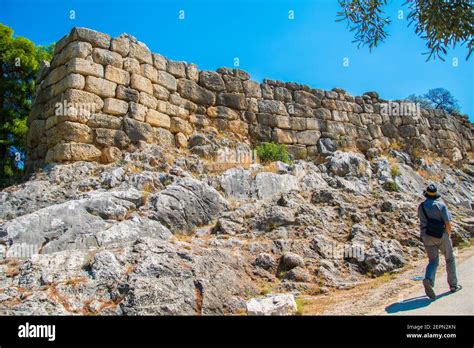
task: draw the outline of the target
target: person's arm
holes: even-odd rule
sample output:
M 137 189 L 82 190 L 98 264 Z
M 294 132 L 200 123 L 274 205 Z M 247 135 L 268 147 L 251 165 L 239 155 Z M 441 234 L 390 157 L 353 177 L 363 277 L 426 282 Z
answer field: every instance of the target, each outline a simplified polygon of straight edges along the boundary
M 449 236 L 450 234 L 451 236 L 452 230 L 450 221 L 445 221 L 445 224 L 446 230 Z
M 452 219 L 452 217 L 446 205 L 444 203 L 441 210 L 443 220 L 445 224 L 446 232 L 447 230 L 448 235 L 451 235 L 452 231 L 452 227 L 450 222 Z

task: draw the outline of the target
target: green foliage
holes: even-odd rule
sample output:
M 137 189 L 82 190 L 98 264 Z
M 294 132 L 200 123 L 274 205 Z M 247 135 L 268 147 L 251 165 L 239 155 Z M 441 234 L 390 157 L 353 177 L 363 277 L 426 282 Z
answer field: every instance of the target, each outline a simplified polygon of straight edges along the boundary
M 383 184 L 383 188 L 387 191 L 392 192 L 398 192 L 399 190 L 399 188 L 396 182 L 394 181 L 387 181 Z
M 397 165 L 395 165 L 391 167 L 391 174 L 393 178 L 397 177 L 401 175 L 401 173 Z
M 290 163 L 290 162 L 286 146 L 285 144 L 269 143 L 266 142 L 261 144 L 256 147 L 256 151 L 259 158 L 264 164 L 269 162 L 280 161 L 286 163 Z
M 297 306 L 296 315 L 300 316 L 303 315 L 305 302 L 304 301 L 304 300 L 300 298 L 296 298 L 295 301 Z
M 407 18 L 409 26 L 414 25 L 415 33 L 424 40 L 429 51 L 425 53 L 428 60 L 438 58 L 444 61 L 447 51 L 450 47 L 454 48 L 457 44 L 466 45 L 468 52 L 466 58 L 468 60 L 474 48 L 474 6 L 471 0 L 407 0 L 402 4 L 408 6 L 409 12 Z M 368 1 L 352 0 L 339 0 L 341 11 L 337 12 L 338 17 L 337 21 L 346 21 L 351 32 L 355 33 L 353 42 L 357 43 L 358 47 L 367 46 L 371 49 L 378 46 L 388 35 L 386 27 L 391 23 L 390 17 L 386 16 L 383 10 L 387 4 L 388 0 L 372 0 Z
M 27 118 L 31 110 L 32 98 L 35 87 L 35 80 L 41 61 L 46 60 L 51 60 L 54 48 L 54 44 L 47 46 L 37 46 L 31 41 L 26 38 L 19 36 L 14 37 L 12 28 L 0 23 L 0 187 L 12 184 L 21 177 L 22 171 L 15 168 L 12 158 L 6 153 L 9 147 L 14 146 L 21 151 L 25 152 L 27 128 Z
M 407 99 L 415 103 L 419 103 L 421 108 L 430 109 L 441 109 L 447 111 L 448 113 L 455 114 L 453 113 L 459 114 L 460 107 L 457 100 L 454 97 L 449 91 L 443 88 L 435 88 L 430 90 L 423 95 L 419 96 L 412 94 Z

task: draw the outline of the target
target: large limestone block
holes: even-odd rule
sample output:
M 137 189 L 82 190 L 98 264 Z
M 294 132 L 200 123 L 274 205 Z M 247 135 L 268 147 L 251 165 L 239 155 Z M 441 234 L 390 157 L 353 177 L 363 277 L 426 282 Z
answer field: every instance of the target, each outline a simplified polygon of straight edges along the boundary
M 313 130 L 306 130 L 308 131 L 297 132 L 296 136 L 298 144 L 307 145 L 311 145 L 315 146 L 320 138 L 321 134 L 319 131 Z
M 111 65 L 117 68 L 121 69 L 123 65 L 123 61 L 122 56 L 118 53 L 114 52 L 104 49 L 98 48 L 94 48 L 92 55 L 94 62 L 98 63 L 105 66 L 107 65 Z
M 283 115 L 287 116 L 288 114 L 285 106 L 282 102 L 278 101 L 270 100 L 259 100 L 258 103 L 260 113 L 275 114 Z
M 146 122 L 155 127 L 159 127 L 169 129 L 171 126 L 171 120 L 169 116 L 152 109 L 148 109 L 148 111 L 146 117 Z
M 157 83 L 162 86 L 171 91 L 176 91 L 177 89 L 177 82 L 175 77 L 165 71 L 158 71 L 157 74 Z
M 92 93 L 105 98 L 110 97 L 115 97 L 115 92 L 117 85 L 116 83 L 107 80 L 102 78 L 98 78 L 93 76 L 87 76 L 86 81 L 85 90 Z
M 188 99 L 198 104 L 203 105 L 210 105 L 214 104 L 215 100 L 215 95 L 211 92 L 198 85 L 196 82 L 188 80 L 182 79 L 178 81 L 177 89 L 179 94 L 184 98 Z
M 101 78 L 104 77 L 104 69 L 102 65 L 93 62 L 85 59 L 79 58 L 73 58 L 68 64 L 68 73 L 75 73 L 85 75 L 89 75 Z
M 213 91 L 218 92 L 224 91 L 226 87 L 225 86 L 224 82 L 220 74 L 217 73 L 212 71 L 201 71 L 199 75 L 199 84 L 205 88 L 206 88 Z
M 129 57 L 137 59 L 140 63 L 142 63 L 153 64 L 153 60 L 152 55 L 150 51 L 145 45 L 131 42 L 130 45 Z
M 140 75 L 136 74 L 132 74 L 131 77 L 131 87 L 139 91 L 145 92 L 149 94 L 153 94 L 153 88 L 152 84 L 150 80 Z
M 114 82 L 121 85 L 129 85 L 130 81 L 130 74 L 128 71 L 115 67 L 111 65 L 107 65 L 105 69 L 105 78 L 110 81 Z
M 153 141 L 154 134 L 151 125 L 146 123 L 137 121 L 127 117 L 128 118 L 124 118 L 123 123 L 124 129 L 131 141 L 135 143 L 141 140 L 150 143 Z
M 190 136 L 193 132 L 193 128 L 189 122 L 182 119 L 178 117 L 175 117 L 171 118 L 171 126 L 170 131 L 173 133 L 178 133 L 180 132 L 184 134 Z
M 85 58 L 92 53 L 92 46 L 90 43 L 86 42 L 75 41 L 68 44 L 61 52 L 61 53 L 55 56 L 52 62 L 52 66 L 59 66 L 65 64 L 70 60 L 74 58 Z
M 50 129 L 46 132 L 48 146 L 54 145 L 60 142 L 70 142 L 89 143 L 93 143 L 93 136 L 92 129 L 86 125 L 74 122 L 65 121 Z
M 104 109 L 103 107 L 104 112 L 113 115 L 124 115 L 127 113 L 129 104 L 125 101 L 113 98 L 106 98 L 104 101 Z
M 186 77 L 186 66 L 184 62 L 174 61 L 168 60 L 167 65 L 167 72 L 174 76 L 178 78 L 182 78 Z
M 93 47 L 98 47 L 108 49 L 110 45 L 110 36 L 106 34 L 102 33 L 86 28 L 76 27 L 71 30 L 70 36 L 71 40 L 84 41 L 91 43 Z
M 76 74 L 73 73 L 69 74 L 61 80 L 56 84 L 54 85 L 53 94 L 58 95 L 68 89 L 76 89 L 80 90 L 84 88 L 85 86 L 85 77 L 79 74 Z
M 130 144 L 130 140 L 125 132 L 118 130 L 109 129 L 103 128 L 96 128 L 95 131 L 95 143 L 102 146 L 114 146 L 120 149 L 124 149 Z
M 217 99 L 217 105 L 227 106 L 228 107 L 239 110 L 246 110 L 247 108 L 247 102 L 244 94 L 240 93 L 219 93 Z
M 73 89 L 68 89 L 63 96 L 63 102 L 71 103 L 76 104 L 81 104 L 85 106 L 88 105 L 92 108 L 94 108 L 94 112 L 98 112 L 102 110 L 104 103 L 102 99 L 98 96 L 92 93 L 85 91 Z
M 130 50 L 130 40 L 127 38 L 123 37 L 119 37 L 117 38 L 113 38 L 111 41 L 110 49 L 113 51 L 118 53 L 124 57 L 126 57 L 128 54 Z

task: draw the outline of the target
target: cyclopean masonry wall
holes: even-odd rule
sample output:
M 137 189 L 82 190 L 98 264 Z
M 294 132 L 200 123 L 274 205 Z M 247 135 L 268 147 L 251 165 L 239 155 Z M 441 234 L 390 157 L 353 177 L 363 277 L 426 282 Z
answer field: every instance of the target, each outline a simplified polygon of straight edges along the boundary
M 149 50 L 144 44 L 125 34 L 117 38 L 85 28 L 75 28 L 57 43 L 51 66 L 44 64 L 38 74 L 36 94 L 29 120 L 28 149 L 28 166 L 30 170 L 49 162 L 90 161 L 113 162 L 140 141 L 174 147 L 186 147 L 188 138 L 194 133 L 212 127 L 223 133 L 231 134 L 254 143 L 272 141 L 287 144 L 290 152 L 297 157 L 315 156 L 330 142 L 347 147 L 356 147 L 363 152 L 387 148 L 394 144 L 413 150 L 430 150 L 455 161 L 465 159 L 474 148 L 472 125 L 465 117 L 450 115 L 440 110 L 398 110 L 411 105 L 384 101 L 373 91 L 356 98 L 337 88 L 327 92 L 300 84 L 266 80 L 261 83 L 254 82 L 246 72 L 238 69 L 221 68 L 216 71 L 199 71 L 196 65 L 170 60 Z

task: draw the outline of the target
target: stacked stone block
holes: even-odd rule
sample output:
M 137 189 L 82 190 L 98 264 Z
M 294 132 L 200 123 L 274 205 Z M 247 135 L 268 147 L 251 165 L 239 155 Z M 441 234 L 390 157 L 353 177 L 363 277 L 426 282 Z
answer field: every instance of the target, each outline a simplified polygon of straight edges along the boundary
M 262 84 L 251 80 L 249 74 L 239 69 L 220 68 L 216 71 L 199 71 L 196 65 L 170 60 L 150 50 L 131 36 L 123 35 L 117 38 L 85 28 L 75 28 L 57 43 L 54 57 L 50 65 L 43 65 L 38 76 L 36 96 L 29 119 L 28 150 L 28 163 L 31 168 L 47 162 L 92 161 L 112 162 L 140 141 L 168 146 L 185 147 L 190 136 L 197 131 L 211 127 L 221 132 L 233 133 L 254 143 L 269 141 L 287 144 L 291 153 L 298 157 L 314 156 L 319 153 L 318 141 L 328 139 L 365 151 L 371 148 L 387 148 L 395 142 L 414 148 L 434 151 L 455 161 L 464 158 L 474 149 L 474 138 L 471 130 L 472 124 L 465 118 L 448 114 L 440 110 L 421 110 L 419 115 L 401 116 L 383 113 L 385 103 L 374 91 L 355 98 L 339 88 L 326 91 L 291 82 L 264 80 Z

